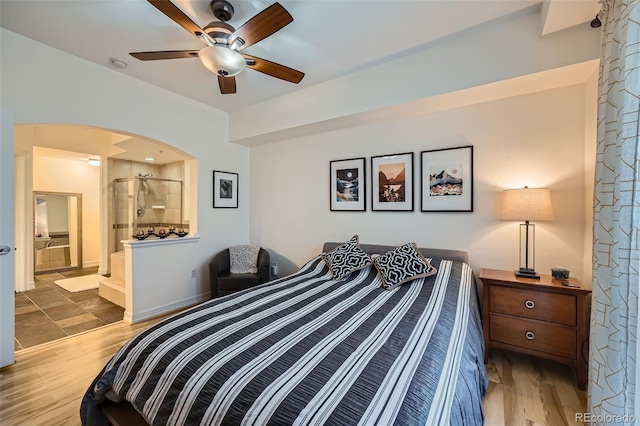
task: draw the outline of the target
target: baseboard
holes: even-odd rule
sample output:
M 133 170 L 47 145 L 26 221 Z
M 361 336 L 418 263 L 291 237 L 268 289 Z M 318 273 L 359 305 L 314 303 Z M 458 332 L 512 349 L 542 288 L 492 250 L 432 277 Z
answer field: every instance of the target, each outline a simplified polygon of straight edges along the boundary
M 91 261 L 83 262 L 82 267 L 85 268 L 89 268 L 99 266 L 99 261 L 97 260 L 93 261 Z
M 24 291 L 27 291 L 32 290 L 36 288 L 35 285 L 35 280 L 32 280 L 27 283 L 27 289 Z
M 35 281 L 28 281 L 27 284 L 26 288 L 22 289 L 16 289 L 15 292 L 19 293 L 35 289 Z
M 210 293 L 205 293 L 175 302 L 133 314 L 125 309 L 123 321 L 129 324 L 134 324 L 176 312 L 201 303 L 210 299 Z

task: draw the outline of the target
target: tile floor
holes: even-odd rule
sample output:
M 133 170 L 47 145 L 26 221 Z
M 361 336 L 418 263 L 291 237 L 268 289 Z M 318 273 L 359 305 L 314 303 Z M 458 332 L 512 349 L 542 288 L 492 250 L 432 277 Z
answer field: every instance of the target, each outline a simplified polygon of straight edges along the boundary
M 97 267 L 80 270 L 42 274 L 35 275 L 35 289 L 24 292 L 16 293 L 15 302 L 15 351 L 23 349 L 89 330 L 122 320 L 125 309 L 98 296 L 98 289 L 75 292 L 69 292 L 55 284 L 54 280 L 97 273 Z

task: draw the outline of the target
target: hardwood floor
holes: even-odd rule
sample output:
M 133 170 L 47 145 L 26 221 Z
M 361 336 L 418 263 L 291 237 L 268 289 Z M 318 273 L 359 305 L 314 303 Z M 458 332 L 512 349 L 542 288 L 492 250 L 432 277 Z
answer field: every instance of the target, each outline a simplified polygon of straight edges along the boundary
M 131 326 L 120 322 L 81 334 L 72 336 L 16 352 L 16 363 L 0 369 L 0 425 L 7 426 L 27 425 L 29 426 L 80 425 L 79 410 L 82 397 L 94 378 L 110 358 L 125 341 L 156 321 L 152 320 Z
M 578 389 L 574 373 L 569 367 L 550 361 L 508 351 L 492 350 L 486 367 L 490 382 L 488 392 L 484 402 L 485 425 L 520 425 L 533 426 L 584 425 L 576 419 L 576 413 L 584 414 L 587 410 L 587 393 Z
M 126 340 L 158 320 L 153 320 L 131 326 L 121 322 L 95 330 L 16 352 L 16 364 L 0 369 L 0 424 L 4 426 L 80 425 L 79 408 L 82 397 L 94 378 L 109 359 Z M 486 425 L 495 426 L 535 426 L 582 425 L 575 421 L 575 413 L 586 412 L 586 393 L 578 390 L 573 374 L 569 368 L 552 362 L 514 353 L 493 350 L 487 366 L 490 383 L 489 390 L 484 402 Z

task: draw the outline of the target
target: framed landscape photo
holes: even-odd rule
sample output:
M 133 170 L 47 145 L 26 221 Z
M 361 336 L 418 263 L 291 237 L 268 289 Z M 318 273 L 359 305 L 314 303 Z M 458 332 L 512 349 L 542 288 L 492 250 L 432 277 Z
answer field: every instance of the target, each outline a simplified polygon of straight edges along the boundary
M 365 157 L 349 159 L 330 161 L 330 211 L 366 211 L 365 168 Z
M 375 156 L 371 158 L 372 211 L 414 211 L 413 190 L 413 153 L 402 153 L 389 155 Z
M 473 145 L 460 147 L 423 151 L 421 153 L 421 212 L 473 212 Z
M 238 173 L 219 171 L 213 170 L 213 208 L 238 208 Z

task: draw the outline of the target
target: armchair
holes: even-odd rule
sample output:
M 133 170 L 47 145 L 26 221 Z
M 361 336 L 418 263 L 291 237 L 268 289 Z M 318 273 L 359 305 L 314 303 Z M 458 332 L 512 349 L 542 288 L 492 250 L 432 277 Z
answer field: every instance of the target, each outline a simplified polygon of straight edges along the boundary
M 230 274 L 230 253 L 228 248 L 224 250 L 213 257 L 209 264 L 211 294 L 211 298 L 219 297 L 252 287 L 267 282 L 269 277 L 270 253 L 261 247 L 258 254 L 257 264 L 258 272 L 254 273 Z

